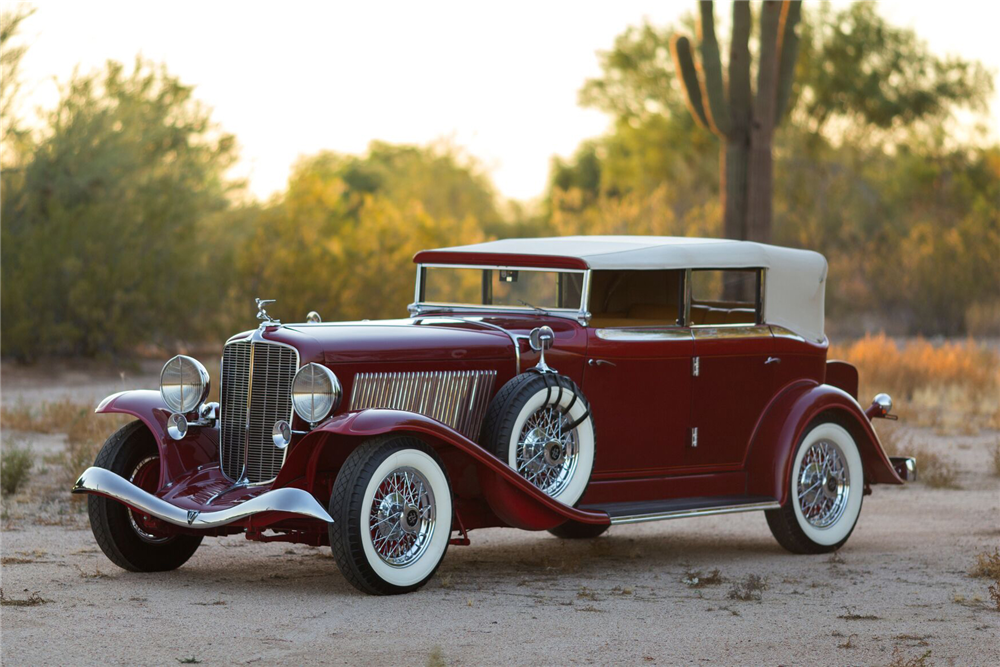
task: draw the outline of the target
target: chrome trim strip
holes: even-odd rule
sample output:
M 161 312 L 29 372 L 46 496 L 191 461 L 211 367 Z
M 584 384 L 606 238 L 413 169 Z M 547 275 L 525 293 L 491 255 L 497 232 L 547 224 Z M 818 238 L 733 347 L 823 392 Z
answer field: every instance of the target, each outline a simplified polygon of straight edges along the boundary
M 597 338 L 604 340 L 637 341 L 678 340 L 693 340 L 693 335 L 690 329 L 677 327 L 662 328 L 620 327 L 622 328 L 602 328 L 596 330 Z
M 212 512 L 182 509 L 141 489 L 113 472 L 102 468 L 90 467 L 78 479 L 72 490 L 73 493 L 97 493 L 121 502 L 137 510 L 177 526 L 199 529 L 209 529 L 225 525 L 259 513 L 273 511 L 295 514 L 333 524 L 333 519 L 316 499 L 306 491 L 287 487 L 266 492 L 247 501 L 226 509 Z
M 515 306 L 460 304 L 421 301 L 421 283 L 425 268 L 451 268 L 485 270 L 508 270 L 583 274 L 583 283 L 581 291 L 580 306 L 576 308 L 543 308 L 546 314 L 558 317 L 568 317 L 586 326 L 590 316 L 587 306 L 589 296 L 591 269 L 564 269 L 548 267 L 528 267 L 524 266 L 449 264 L 433 263 L 435 264 L 417 264 L 417 270 L 414 302 L 408 305 L 408 312 L 412 315 L 421 315 L 426 309 L 495 310 L 506 312 L 539 312 L 535 308 Z
M 772 336 L 771 331 L 768 325 L 755 325 L 743 323 L 737 324 L 692 325 L 691 329 L 695 339 L 744 338 L 767 338 Z
M 589 303 L 590 297 L 592 278 L 592 270 L 588 269 L 584 275 L 581 296 L 581 308 L 579 316 L 579 321 L 581 325 L 588 326 L 592 316 Z
M 771 324 L 773 325 L 769 325 L 773 336 L 777 338 L 783 338 L 795 340 L 802 342 L 805 342 L 805 338 L 802 336 L 782 326 Z
M 628 524 L 682 518 L 727 514 L 745 512 L 781 509 L 780 502 L 768 502 L 685 510 L 678 510 L 651 514 L 616 517 L 611 519 L 611 524 Z
M 355 374 L 349 410 L 353 411 L 376 408 L 401 410 L 421 414 L 445 424 L 473 440 L 477 439 L 489 403 L 497 373 L 494 369 L 470 371 L 377 372 Z
M 692 287 L 692 277 L 693 273 L 691 269 L 686 269 L 684 273 L 684 304 L 683 326 L 692 326 L 690 310 L 691 312 L 692 296 L 693 292 Z

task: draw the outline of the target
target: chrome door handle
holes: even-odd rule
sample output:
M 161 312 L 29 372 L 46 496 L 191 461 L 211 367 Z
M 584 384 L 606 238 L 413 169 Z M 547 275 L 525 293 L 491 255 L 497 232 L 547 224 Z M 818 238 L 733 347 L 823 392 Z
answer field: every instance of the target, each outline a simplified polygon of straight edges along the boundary
M 588 359 L 588 365 L 593 366 L 598 366 L 607 365 L 613 367 L 617 365 L 612 362 L 601 359 Z
M 781 363 L 781 359 L 777 357 L 771 357 L 769 356 L 765 362 L 765 365 Z

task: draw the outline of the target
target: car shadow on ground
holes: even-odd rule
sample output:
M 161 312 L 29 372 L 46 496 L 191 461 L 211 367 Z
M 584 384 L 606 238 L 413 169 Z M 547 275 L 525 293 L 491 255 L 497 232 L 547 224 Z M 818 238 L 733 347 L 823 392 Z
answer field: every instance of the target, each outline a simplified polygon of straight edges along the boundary
M 444 587 L 478 588 L 484 585 L 517 587 L 526 579 L 625 580 L 661 570 L 665 576 L 689 570 L 709 570 L 723 566 L 735 572 L 760 567 L 762 557 L 789 556 L 765 534 L 757 538 L 718 535 L 632 534 L 625 526 L 593 540 L 561 540 L 544 533 L 521 533 L 522 539 L 495 544 L 491 536 L 476 543 L 476 533 L 472 533 L 473 546 L 451 546 L 434 579 L 428 583 L 426 591 Z M 136 575 L 119 571 L 110 575 L 111 579 L 141 577 L 144 583 L 156 587 L 155 579 L 162 579 L 165 585 L 226 594 L 329 596 L 360 595 L 342 576 L 328 547 L 304 547 L 273 544 L 263 547 L 229 540 L 224 543 L 206 543 L 187 565 L 173 572 Z M 224 551 L 225 566 L 220 566 L 219 551 Z

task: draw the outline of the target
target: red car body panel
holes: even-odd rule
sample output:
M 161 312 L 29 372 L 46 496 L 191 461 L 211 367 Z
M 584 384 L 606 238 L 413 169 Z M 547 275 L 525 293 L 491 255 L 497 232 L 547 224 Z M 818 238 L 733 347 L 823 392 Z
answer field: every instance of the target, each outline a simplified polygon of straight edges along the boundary
M 364 439 L 388 433 L 410 433 L 435 446 L 445 462 L 455 491 L 457 522 L 465 528 L 505 525 L 532 530 L 549 529 L 568 520 L 592 524 L 609 523 L 608 514 L 568 507 L 544 494 L 479 444 L 439 422 L 419 414 L 381 409 L 350 411 L 354 373 L 425 370 L 497 370 L 494 393 L 516 374 L 517 344 L 522 372 L 535 364 L 537 357 L 519 337 L 544 324 L 553 328 L 557 340 L 546 361 L 580 385 L 592 406 L 598 447 L 591 483 L 579 504 L 592 506 L 604 503 L 743 494 L 785 499 L 792 454 L 809 423 L 822 413 L 835 414 L 853 434 L 862 453 L 867 483 L 902 483 L 882 449 L 868 419 L 850 392 L 856 392 L 856 369 L 842 362 L 826 362 L 826 346 L 769 334 L 765 325 L 756 337 L 707 339 L 697 337 L 647 342 L 605 340 L 572 319 L 531 313 L 504 315 L 486 311 L 460 314 L 503 327 L 508 333 L 453 319 L 457 314 L 444 312 L 420 319 L 319 326 L 265 327 L 263 338 L 295 346 L 303 364 L 313 361 L 330 367 L 343 383 L 344 397 L 338 412 L 307 434 L 295 436 L 276 480 L 228 494 L 213 510 L 237 504 L 265 490 L 287 486 L 306 489 L 325 505 L 336 474 L 347 455 Z M 202 509 L 206 498 L 231 483 L 218 468 L 218 429 L 193 426 L 181 442 L 165 435 L 169 413 L 157 391 L 132 391 L 108 398 L 98 412 L 130 414 L 143 421 L 156 437 L 161 456 L 159 496 L 185 508 Z M 257 529 L 284 520 L 308 531 L 310 521 L 260 515 L 232 527 Z M 704 430 L 699 448 L 691 448 L 688 439 L 692 424 Z M 700 357 L 699 377 L 691 377 L 693 356 Z M 292 427 L 304 431 L 308 426 L 295 417 Z M 765 364 L 770 357 L 780 357 L 781 363 Z M 604 360 L 610 364 L 588 364 L 588 360 Z

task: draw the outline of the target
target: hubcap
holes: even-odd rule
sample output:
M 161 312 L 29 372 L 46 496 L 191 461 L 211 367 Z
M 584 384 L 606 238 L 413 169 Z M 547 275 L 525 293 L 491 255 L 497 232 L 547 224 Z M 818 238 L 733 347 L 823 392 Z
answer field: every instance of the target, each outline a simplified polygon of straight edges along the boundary
M 382 479 L 374 496 L 369 518 L 369 530 L 375 552 L 386 563 L 395 567 L 405 567 L 417 561 L 429 545 L 435 524 L 435 505 L 433 492 L 425 477 L 412 467 L 403 467 L 392 471 Z
M 528 417 L 523 426 L 516 447 L 516 464 L 518 472 L 530 482 L 551 496 L 557 495 L 564 490 L 572 478 L 578 462 L 578 451 L 575 431 L 564 431 L 565 417 L 562 411 L 553 406 L 548 406 L 537 410 Z
M 850 477 L 843 452 L 834 442 L 822 440 L 812 444 L 803 456 L 798 481 L 798 500 L 801 513 L 810 524 L 817 528 L 828 528 L 840 519 L 846 508 L 850 492 Z

